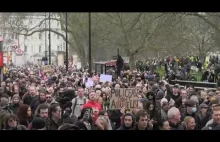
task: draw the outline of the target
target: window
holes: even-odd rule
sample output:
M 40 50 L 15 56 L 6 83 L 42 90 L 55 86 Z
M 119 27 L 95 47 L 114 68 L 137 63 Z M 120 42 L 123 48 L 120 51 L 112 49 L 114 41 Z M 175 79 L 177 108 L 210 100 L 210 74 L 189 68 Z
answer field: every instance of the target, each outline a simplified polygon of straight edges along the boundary
M 15 39 L 18 39 L 18 34 L 15 34 Z
M 11 38 L 14 39 L 14 34 L 13 35 L 12 33 Z
M 59 20 L 57 23 L 57 28 L 59 28 L 60 24 Z
M 61 38 L 59 37 L 61 36 L 57 35 L 57 39 Z
M 66 43 L 64 41 L 63 46 L 63 50 L 65 50 Z
M 24 51 L 27 52 L 27 46 L 25 46 Z
M 24 36 L 24 39 L 27 39 L 27 36 Z
M 32 44 L 32 49 L 31 48 L 32 51 L 31 52 L 35 51 L 33 49 L 34 49 Z
M 43 34 L 39 33 L 39 39 L 42 39 L 42 35 Z
M 41 52 L 41 46 L 39 46 L 39 52 Z
M 60 51 L 60 46 L 57 46 L 57 51 Z
M 6 38 L 6 33 L 3 33 L 3 38 Z

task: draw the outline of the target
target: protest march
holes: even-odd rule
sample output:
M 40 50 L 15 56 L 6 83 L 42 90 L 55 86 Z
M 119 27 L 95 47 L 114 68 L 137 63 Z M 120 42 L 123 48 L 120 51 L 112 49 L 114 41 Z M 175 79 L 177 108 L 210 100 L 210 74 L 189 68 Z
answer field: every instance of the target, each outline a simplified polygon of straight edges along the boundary
M 104 74 L 94 71 L 89 75 L 88 68 L 76 69 L 66 71 L 63 67 L 50 65 L 25 65 L 20 67 L 10 66 L 4 66 L 8 69 L 4 73 L 0 89 L 0 129 L 3 130 L 219 130 L 220 126 L 220 88 L 218 88 L 218 78 L 211 82 L 210 75 L 203 79 L 209 81 L 196 81 L 184 79 L 190 76 L 192 71 L 191 69 L 182 70 L 186 65 L 190 68 L 197 63 L 190 61 L 188 63 L 182 64 L 176 60 L 171 60 L 172 56 L 169 60 L 155 61 L 140 65 L 137 61 L 135 70 L 126 70 L 122 68 L 118 71 L 109 70 L 108 73 Z M 212 72 L 214 64 L 211 61 L 204 71 Z M 157 69 L 162 67 L 166 68 L 163 76 L 160 76 Z M 181 69 L 174 70 L 177 62 Z M 181 73 L 181 78 L 177 75 L 180 70 Z

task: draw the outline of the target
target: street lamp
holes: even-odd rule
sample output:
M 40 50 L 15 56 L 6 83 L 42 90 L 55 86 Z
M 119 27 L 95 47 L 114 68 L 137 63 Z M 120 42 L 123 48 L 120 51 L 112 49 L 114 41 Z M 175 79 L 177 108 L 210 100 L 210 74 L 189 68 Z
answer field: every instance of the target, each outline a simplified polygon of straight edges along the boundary
M 51 30 L 50 17 L 51 16 L 49 11 L 49 65 L 51 65 Z
M 88 61 L 89 59 L 88 63 L 89 61 L 89 73 L 91 76 L 92 70 L 92 64 L 91 51 L 91 12 L 89 12 L 89 56 Z
M 66 24 L 66 73 L 68 70 L 68 22 L 67 21 L 68 15 L 66 11 L 66 22 L 65 20 Z

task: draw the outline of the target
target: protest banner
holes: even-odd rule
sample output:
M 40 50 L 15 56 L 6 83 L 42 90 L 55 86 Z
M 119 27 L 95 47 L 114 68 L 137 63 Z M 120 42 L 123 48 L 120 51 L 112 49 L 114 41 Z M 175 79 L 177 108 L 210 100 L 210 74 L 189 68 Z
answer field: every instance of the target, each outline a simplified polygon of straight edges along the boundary
M 111 82 L 112 82 L 112 75 L 108 75 L 102 74 L 100 76 L 100 82 L 108 82 L 106 81 Z
M 93 80 L 91 79 L 93 78 L 88 78 L 87 82 L 86 83 L 86 88 L 92 87 L 94 84 Z
M 52 71 L 52 69 L 50 65 L 45 65 L 43 68 L 43 72 L 46 73 L 47 73 Z
M 121 109 L 123 107 L 127 108 L 132 109 L 138 108 L 138 100 L 139 102 L 138 94 L 138 90 L 135 88 L 123 88 L 119 89 L 112 89 L 111 92 L 110 101 L 110 105 L 109 109 Z

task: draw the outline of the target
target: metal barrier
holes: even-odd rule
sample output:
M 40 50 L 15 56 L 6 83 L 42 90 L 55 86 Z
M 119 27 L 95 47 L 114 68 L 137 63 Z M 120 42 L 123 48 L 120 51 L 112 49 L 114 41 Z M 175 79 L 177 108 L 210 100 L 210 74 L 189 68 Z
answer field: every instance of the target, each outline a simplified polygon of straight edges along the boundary
M 195 91 L 204 90 L 206 89 L 211 90 L 215 92 L 217 89 L 216 88 L 212 88 L 200 87 L 195 87 Z M 181 86 L 180 84 L 180 88 L 184 88 L 186 86 Z M 172 87 L 175 86 L 170 84 L 171 88 Z
M 195 87 L 210 88 L 217 88 L 217 83 L 202 82 L 191 81 L 181 80 L 172 80 L 168 83 L 173 85 L 178 84 L 181 86 L 192 85 Z

